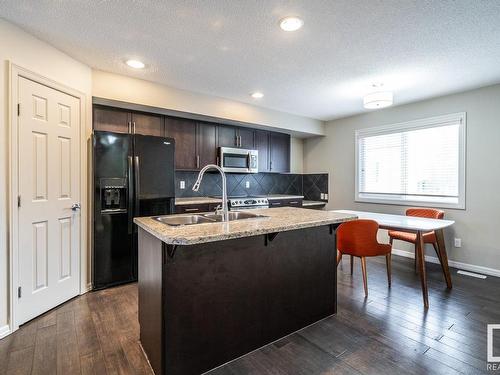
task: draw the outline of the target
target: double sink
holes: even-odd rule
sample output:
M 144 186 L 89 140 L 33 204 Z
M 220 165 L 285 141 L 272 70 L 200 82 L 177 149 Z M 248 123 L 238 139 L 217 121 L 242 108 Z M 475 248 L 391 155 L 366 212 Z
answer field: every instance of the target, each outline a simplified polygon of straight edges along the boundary
M 159 216 L 153 217 L 153 219 L 167 225 L 173 226 L 190 225 L 200 224 L 207 223 L 211 223 L 222 222 L 223 220 L 222 214 L 214 213 L 208 213 L 204 214 L 175 215 Z M 256 218 L 265 218 L 266 216 L 255 214 L 250 212 L 242 211 L 229 211 L 228 214 L 228 220 L 231 221 Z

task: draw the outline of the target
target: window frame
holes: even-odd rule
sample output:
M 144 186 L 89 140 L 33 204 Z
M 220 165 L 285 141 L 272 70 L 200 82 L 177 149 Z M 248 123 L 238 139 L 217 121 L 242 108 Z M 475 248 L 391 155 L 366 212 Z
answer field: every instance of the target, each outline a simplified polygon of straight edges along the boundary
M 459 112 L 450 114 L 437 116 L 404 122 L 363 129 L 356 129 L 355 134 L 355 191 L 354 202 L 408 206 L 444 208 L 465 210 L 466 206 L 466 137 L 467 133 L 466 118 L 466 112 Z M 372 194 L 372 196 L 360 196 L 360 162 L 359 147 L 360 139 L 365 137 L 396 133 L 404 131 L 415 130 L 437 127 L 439 125 L 445 126 L 448 123 L 454 123 L 459 122 L 459 170 L 458 203 L 450 203 L 433 200 L 425 200 L 409 199 L 409 196 L 404 197 L 395 195 L 392 197 L 378 193 Z

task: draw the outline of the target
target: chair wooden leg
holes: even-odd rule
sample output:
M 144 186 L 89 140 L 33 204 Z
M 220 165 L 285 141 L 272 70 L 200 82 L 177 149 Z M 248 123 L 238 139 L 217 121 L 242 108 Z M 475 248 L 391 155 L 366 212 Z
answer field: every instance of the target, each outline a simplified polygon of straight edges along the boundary
M 386 256 L 386 264 L 387 270 L 388 286 L 391 287 L 391 253 L 388 253 Z
M 442 229 L 435 231 L 437 240 L 437 249 L 438 255 L 441 265 L 448 289 L 451 289 L 452 287 L 451 275 L 449 270 L 448 261 L 445 245 L 444 234 Z
M 361 257 L 361 261 L 363 280 L 365 295 L 366 298 L 368 296 L 367 277 L 366 261 L 366 257 Z
M 417 234 L 417 254 L 418 258 L 419 270 L 420 277 L 424 303 L 425 308 L 429 308 L 428 295 L 428 288 L 426 274 L 426 270 L 424 250 L 424 245 L 423 236 L 422 232 L 418 231 Z
M 417 250 L 417 246 L 418 246 L 416 242 L 414 252 L 415 253 L 414 260 L 414 270 L 417 275 L 418 272 L 418 261 Z
M 337 268 L 342 258 L 342 254 L 339 250 L 337 253 Z
M 353 274 L 353 268 L 354 258 L 351 254 L 350 259 L 350 272 L 352 276 Z
M 441 263 L 442 263 L 441 258 L 441 254 L 440 254 L 437 242 L 433 242 L 435 243 L 432 243 L 434 249 L 437 255 L 438 259 L 440 262 Z

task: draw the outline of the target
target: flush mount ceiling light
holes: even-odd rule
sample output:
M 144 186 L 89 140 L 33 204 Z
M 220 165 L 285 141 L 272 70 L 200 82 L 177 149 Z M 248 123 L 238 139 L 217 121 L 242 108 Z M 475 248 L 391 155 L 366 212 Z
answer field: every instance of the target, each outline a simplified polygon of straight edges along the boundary
M 129 67 L 131 67 L 135 69 L 143 69 L 145 66 L 146 65 L 142 62 L 138 60 L 130 59 L 131 60 L 127 60 L 126 63 Z
M 281 29 L 285 31 L 295 31 L 299 29 L 303 26 L 304 22 L 301 18 L 293 16 L 289 16 L 282 19 L 281 19 L 279 24 Z
M 387 107 L 393 105 L 393 93 L 390 91 L 383 91 L 382 88 L 383 84 L 374 84 L 373 87 L 376 91 L 375 91 L 364 96 L 363 100 L 363 104 L 365 109 L 377 109 Z
M 260 92 L 253 92 L 255 93 L 251 93 L 251 97 L 255 99 L 259 99 L 263 98 L 264 94 Z

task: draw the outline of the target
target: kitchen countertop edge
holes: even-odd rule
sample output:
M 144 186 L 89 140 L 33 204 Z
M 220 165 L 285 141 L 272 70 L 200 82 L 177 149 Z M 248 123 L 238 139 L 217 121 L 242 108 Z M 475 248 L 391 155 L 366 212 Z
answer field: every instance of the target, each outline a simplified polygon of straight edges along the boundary
M 288 231 L 341 223 L 356 219 L 357 215 L 332 213 L 328 211 L 309 210 L 304 208 L 283 207 L 268 209 L 255 209 L 255 213 L 268 216 L 264 218 L 247 219 L 224 223 L 208 223 L 174 227 L 158 222 L 150 217 L 134 218 L 134 223 L 152 235 L 169 245 L 190 245 L 227 240 Z M 297 210 L 306 211 L 298 214 Z

